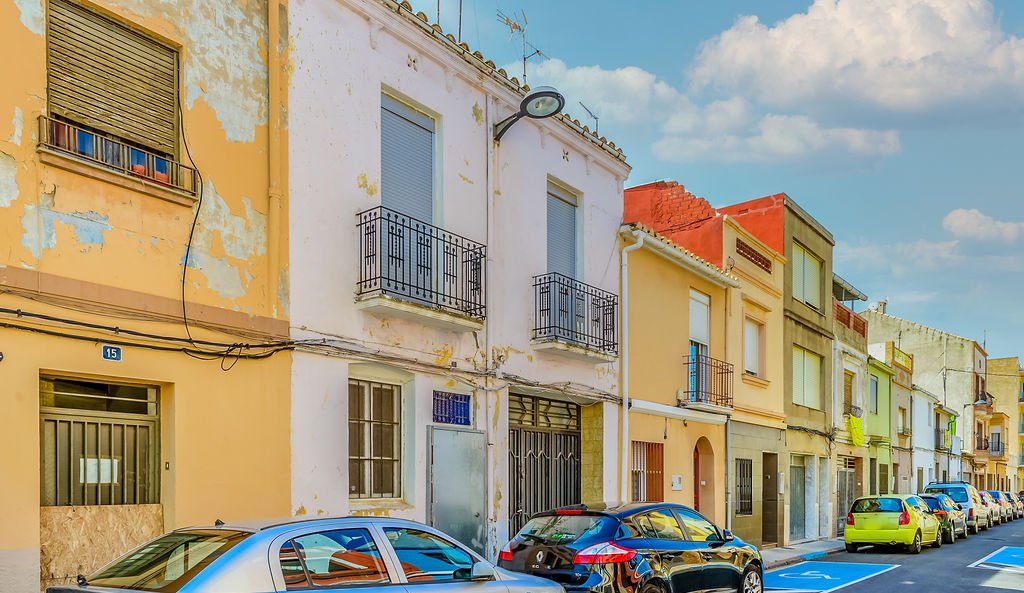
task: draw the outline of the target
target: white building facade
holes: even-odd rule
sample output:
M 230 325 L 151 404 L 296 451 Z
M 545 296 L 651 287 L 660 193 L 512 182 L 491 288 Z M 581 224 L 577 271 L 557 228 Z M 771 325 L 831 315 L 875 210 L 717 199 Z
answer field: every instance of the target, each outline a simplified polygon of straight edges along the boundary
M 292 376 L 292 500 L 295 514 L 385 514 L 434 524 L 491 557 L 531 513 L 562 504 L 617 499 L 619 407 L 617 229 L 622 216 L 622 188 L 629 169 L 620 150 L 567 118 L 522 119 L 496 143 L 493 125 L 519 109 L 525 90 L 481 57 L 402 5 L 386 0 L 309 0 L 290 5 L 292 78 L 290 88 L 290 312 L 293 339 L 305 341 L 295 352 Z

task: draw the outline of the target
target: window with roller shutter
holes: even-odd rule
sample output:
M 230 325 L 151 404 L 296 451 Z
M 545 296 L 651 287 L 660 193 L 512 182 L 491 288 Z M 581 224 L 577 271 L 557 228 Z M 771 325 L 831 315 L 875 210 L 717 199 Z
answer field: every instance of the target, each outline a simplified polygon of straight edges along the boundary
M 49 0 L 47 14 L 47 75 L 49 115 L 100 133 L 109 134 L 145 149 L 175 158 L 178 150 L 178 51 L 131 27 L 70 0 Z

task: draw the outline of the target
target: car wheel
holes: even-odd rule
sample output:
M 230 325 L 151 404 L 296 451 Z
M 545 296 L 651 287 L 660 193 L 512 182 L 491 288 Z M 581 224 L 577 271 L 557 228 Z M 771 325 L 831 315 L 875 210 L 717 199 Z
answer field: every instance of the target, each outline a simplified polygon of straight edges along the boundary
M 761 572 L 758 566 L 754 564 L 750 564 L 745 569 L 742 576 L 740 587 L 737 593 L 763 593 L 763 585 Z
M 665 593 L 665 588 L 664 590 L 662 586 L 655 582 L 649 582 L 640 589 L 639 593 Z
M 846 553 L 856 553 L 858 550 L 858 545 L 856 544 L 849 543 L 845 544 Z
M 970 531 L 970 530 L 969 526 L 965 520 L 962 534 L 960 537 L 966 540 L 969 535 Z
M 911 554 L 920 554 L 922 549 L 922 538 L 921 533 L 919 530 L 915 535 L 913 543 L 908 546 L 908 552 Z
M 976 520 L 974 526 L 970 529 L 972 529 L 974 534 L 976 535 L 980 533 L 981 529 L 980 524 L 980 520 Z
M 944 542 L 944 533 L 940 526 L 937 530 L 935 539 L 931 546 L 934 548 L 941 548 Z
M 943 531 L 942 535 L 943 543 L 948 544 L 955 543 L 956 539 L 955 528 L 951 523 L 948 530 Z

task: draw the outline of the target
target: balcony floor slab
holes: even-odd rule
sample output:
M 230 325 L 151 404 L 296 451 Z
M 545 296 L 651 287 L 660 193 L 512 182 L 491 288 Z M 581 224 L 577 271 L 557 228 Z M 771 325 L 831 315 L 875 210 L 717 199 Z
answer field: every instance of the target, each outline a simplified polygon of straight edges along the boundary
M 437 308 L 384 295 L 365 296 L 356 298 L 356 308 L 382 317 L 396 317 L 451 331 L 462 332 L 473 332 L 482 330 L 484 326 L 484 321 L 470 317 L 448 312 Z

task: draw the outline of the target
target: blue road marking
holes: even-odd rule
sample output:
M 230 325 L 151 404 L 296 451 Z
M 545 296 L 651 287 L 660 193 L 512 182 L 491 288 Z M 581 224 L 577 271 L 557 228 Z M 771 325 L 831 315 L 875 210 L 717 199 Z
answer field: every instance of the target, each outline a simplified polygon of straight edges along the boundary
M 1000 549 L 968 566 L 988 569 L 1024 573 L 1024 547 L 1013 547 L 1007 546 Z
M 821 562 L 812 561 L 800 563 L 765 573 L 764 583 L 766 592 L 813 593 L 829 593 L 873 577 L 898 567 L 900 565 L 855 563 Z

